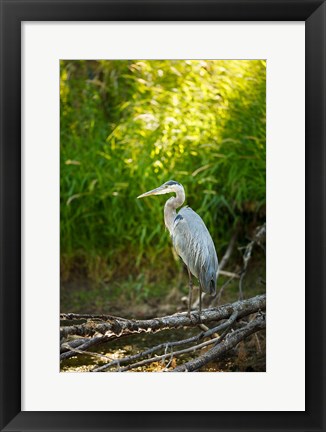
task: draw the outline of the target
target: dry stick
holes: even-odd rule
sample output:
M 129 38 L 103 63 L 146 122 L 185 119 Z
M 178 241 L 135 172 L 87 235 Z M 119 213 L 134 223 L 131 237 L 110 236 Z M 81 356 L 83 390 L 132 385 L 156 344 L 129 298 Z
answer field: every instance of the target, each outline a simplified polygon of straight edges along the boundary
M 192 352 L 210 345 L 212 344 L 216 345 L 220 343 L 224 339 L 226 335 L 229 331 L 233 322 L 235 321 L 237 315 L 235 312 L 233 315 L 232 322 L 230 323 L 231 317 L 227 327 L 221 336 L 218 336 L 210 340 L 179 351 L 173 352 L 173 357 L 176 357 L 182 354 Z M 166 354 L 162 354 L 164 355 L 154 357 L 132 364 L 128 365 L 125 367 L 120 369 L 119 371 L 124 372 L 134 368 L 146 365 L 166 358 Z
M 112 336 L 100 336 L 88 338 L 85 338 L 86 342 L 78 347 L 78 344 L 76 348 L 79 349 L 83 350 L 88 349 L 93 346 L 98 345 L 109 342 L 118 338 L 114 335 Z M 67 359 L 74 356 L 78 355 L 79 354 L 71 350 L 66 352 L 63 350 L 64 351 L 60 356 L 60 361 Z M 119 337 L 121 338 L 126 337 L 129 335 L 127 334 L 123 334 Z M 66 342 L 66 341 L 62 343 L 61 348 Z M 74 348 L 74 345 L 71 346 Z M 69 344 L 71 343 L 70 341 Z
M 232 314 L 229 319 L 224 322 L 224 323 L 220 325 L 210 329 L 205 333 L 205 337 L 211 336 L 212 334 L 217 333 L 223 330 L 228 330 L 236 320 L 238 316 L 238 312 L 236 309 Z
M 75 348 L 77 348 L 86 342 L 87 342 L 91 339 L 89 338 L 77 338 L 79 339 L 74 339 L 69 341 L 69 343 L 70 347 Z M 69 351 L 69 349 L 64 347 L 64 343 L 63 343 L 60 348 L 60 353 L 63 353 Z M 66 342 L 68 341 L 63 341 Z
M 255 337 L 256 345 L 258 353 L 261 353 L 262 351 L 261 346 L 258 335 L 256 334 L 258 333 L 255 333 Z
M 85 314 L 65 313 L 61 313 L 60 316 L 60 320 L 74 320 L 93 319 L 99 319 L 103 321 L 103 320 L 118 319 L 122 320 L 125 318 L 117 317 L 112 315 L 98 314 L 100 315 L 92 314 Z
M 61 327 L 60 332 L 61 339 L 66 338 L 70 335 L 89 336 L 100 335 L 110 337 L 110 339 L 118 338 L 123 335 L 144 332 L 148 333 L 155 332 L 165 329 L 178 328 L 188 326 L 194 326 L 198 323 L 193 322 L 194 315 L 198 315 L 197 320 L 199 323 L 199 315 L 193 312 L 191 320 L 186 313 L 176 314 L 159 318 L 155 318 L 146 320 L 129 320 L 117 318 L 104 322 L 99 323 L 90 321 L 83 324 L 71 326 Z M 212 308 L 203 310 L 200 318 L 202 323 L 207 323 L 213 321 L 219 321 L 223 319 L 227 319 L 232 314 L 234 310 L 238 310 L 239 314 L 239 318 L 256 312 L 260 309 L 265 309 L 266 303 L 266 295 L 259 295 L 250 299 L 235 302 L 231 304 L 222 305 L 216 308 Z
M 200 335 L 196 335 L 196 336 L 179 341 L 163 343 L 148 349 L 136 354 L 122 358 L 118 360 L 114 360 L 111 362 L 95 368 L 90 372 L 100 372 L 105 370 L 111 367 L 116 365 L 119 361 L 120 364 L 135 360 L 147 355 L 151 354 L 164 348 L 166 349 L 170 347 L 183 344 L 187 344 L 197 340 L 200 338 Z
M 220 274 L 220 272 L 225 266 L 229 259 L 232 254 L 235 244 L 239 231 L 239 225 L 238 225 L 230 241 L 226 251 L 220 262 L 219 267 L 219 273 L 217 274 Z
M 253 247 L 255 243 L 254 241 L 251 241 L 247 246 L 244 253 L 243 258 L 244 265 L 243 268 L 241 272 L 239 283 L 239 300 L 242 300 L 243 298 L 243 281 L 246 274 L 249 261 L 251 257 Z
M 264 316 L 259 316 L 252 321 L 246 326 L 237 330 L 232 333 L 221 343 L 213 347 L 208 351 L 201 356 L 194 359 L 174 368 L 171 372 L 183 372 L 187 371 L 190 372 L 195 371 L 199 369 L 211 361 L 217 359 L 223 354 L 227 352 L 237 345 L 241 341 L 250 335 L 262 329 L 266 328 L 266 322 Z
M 240 277 L 240 275 L 236 273 L 222 270 L 221 270 L 217 273 L 220 275 L 228 277 L 233 278 L 239 279 Z
M 105 370 L 117 364 L 126 363 L 140 358 L 153 353 L 162 349 L 165 349 L 165 355 L 167 355 L 166 352 L 168 349 L 173 347 L 187 344 L 209 337 L 213 334 L 218 332 L 224 330 L 232 325 L 236 319 L 238 315 L 238 311 L 234 311 L 228 320 L 221 324 L 203 333 L 203 332 L 189 338 L 177 341 L 163 343 L 141 352 L 118 360 L 114 360 L 111 362 L 95 368 L 90 372 L 100 372 Z
M 220 339 L 220 335 L 218 337 L 211 339 L 208 341 L 186 348 L 182 350 L 176 351 L 173 354 L 175 357 L 182 354 L 192 352 L 205 347 L 212 344 L 217 343 L 218 343 Z M 124 372 L 136 367 L 143 366 L 160 360 L 166 358 L 166 354 L 165 354 L 158 356 L 147 359 L 128 365 L 123 368 L 120 369 L 121 372 Z
M 218 321 L 229 318 L 235 309 L 239 311 L 239 318 L 246 316 L 259 310 L 259 309 L 264 310 L 266 306 L 266 302 L 265 295 L 261 295 L 245 301 L 221 306 L 218 308 L 214 308 L 203 311 L 202 316 L 205 314 L 205 319 L 207 316 L 207 321 Z M 120 337 L 128 336 L 133 333 L 128 326 L 126 332 L 121 331 L 120 335 L 116 335 L 109 330 L 106 335 L 94 337 L 88 340 L 77 348 L 81 350 L 87 350 L 92 346 L 110 341 Z M 164 326 L 169 319 L 172 318 L 172 324 L 177 316 L 173 316 L 154 319 L 155 322 L 159 328 L 153 330 L 148 327 L 148 323 L 151 323 L 154 320 L 137 321 L 136 323 L 143 325 L 143 329 L 137 328 L 134 333 L 139 333 L 142 331 L 152 332 L 161 330 L 164 323 Z M 93 329 L 94 323 L 88 328 L 89 323 L 78 326 L 63 327 L 63 330 L 69 329 L 68 335 L 74 333 L 70 331 L 77 329 L 76 333 L 78 334 L 82 333 L 86 334 L 91 333 L 96 333 Z M 65 352 L 60 355 L 60 360 L 67 359 L 78 354 L 72 351 Z M 185 316 L 181 316 L 181 325 L 186 326 L 187 324 L 182 322 L 188 321 L 188 326 L 194 323 Z M 135 322 L 122 319 L 126 326 L 127 325 L 131 324 L 131 329 Z M 110 324 L 106 323 L 101 323 L 100 326 L 105 325 L 106 329 Z M 114 324 L 112 328 L 117 328 Z M 63 334 L 65 336 L 64 331 Z
M 64 346 L 67 346 L 67 350 L 68 348 L 69 350 L 82 355 L 86 355 L 103 359 L 111 361 L 113 359 L 108 356 L 102 354 L 86 351 L 85 351 L 71 347 L 68 343 L 65 343 Z
M 170 365 L 171 364 L 174 357 L 174 354 L 172 349 L 170 356 L 170 358 L 167 364 L 163 370 L 163 372 L 168 371 L 168 369 Z
M 110 339 L 106 336 L 102 336 L 100 337 L 96 337 L 89 339 L 84 343 L 78 346 L 78 349 L 81 351 L 88 349 L 92 346 L 102 343 L 106 342 Z M 71 346 L 70 350 L 66 352 L 63 352 L 60 356 L 60 361 L 64 360 L 76 355 L 77 353 L 74 348 L 74 346 Z
M 163 370 L 163 371 L 167 369 L 171 363 L 173 359 L 173 348 L 172 348 L 170 353 L 168 353 L 168 347 L 166 346 L 164 354 L 164 356 L 161 361 L 161 364 L 165 366 Z M 170 357 L 168 361 L 167 365 L 165 365 L 165 361 L 168 356 Z
M 243 268 L 240 275 L 239 286 L 239 300 L 243 300 L 243 281 L 246 274 L 248 265 L 251 258 L 253 248 L 255 244 L 257 244 L 263 248 L 263 243 L 265 242 L 266 236 L 266 224 L 265 222 L 262 226 L 257 228 L 254 237 L 254 239 L 245 247 L 245 251 L 243 255 L 243 264 L 244 262 Z

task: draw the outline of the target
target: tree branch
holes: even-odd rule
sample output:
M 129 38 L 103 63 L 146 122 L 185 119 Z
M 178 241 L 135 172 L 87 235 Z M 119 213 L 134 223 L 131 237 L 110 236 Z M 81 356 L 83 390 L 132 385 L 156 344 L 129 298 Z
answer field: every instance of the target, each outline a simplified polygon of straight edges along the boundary
M 256 231 L 253 240 L 245 247 L 245 251 L 243 255 L 243 268 L 240 275 L 239 286 L 239 299 L 242 300 L 243 298 L 243 284 L 244 278 L 246 274 L 248 265 L 252 255 L 252 251 L 255 244 L 258 244 L 265 252 L 264 245 L 266 238 L 266 223 L 265 223 L 261 226 L 256 228 Z
M 144 320 L 128 320 L 123 318 L 111 317 L 104 321 L 99 322 L 93 321 L 88 321 L 82 324 L 62 327 L 60 329 L 60 338 L 66 338 L 71 335 L 86 336 L 106 336 L 112 339 L 119 337 L 124 334 L 140 333 L 145 332 L 155 332 L 166 329 L 194 326 L 201 323 L 207 323 L 213 321 L 218 321 L 229 318 L 232 313 L 236 310 L 239 318 L 249 315 L 259 310 L 264 310 L 266 306 L 266 295 L 260 295 L 253 298 L 213 308 L 203 310 L 200 318 L 198 312 L 192 312 L 192 316 L 190 319 L 186 313 L 180 313 L 169 316 Z
M 224 341 L 213 347 L 208 351 L 202 355 L 175 368 L 170 372 L 190 372 L 195 371 L 212 361 L 217 359 L 237 345 L 241 341 L 250 335 L 256 332 L 265 328 L 266 326 L 265 315 L 260 315 L 253 320 L 247 325 L 237 330 L 230 334 Z
M 153 353 L 160 350 L 165 350 L 165 355 L 158 357 L 151 358 L 146 360 L 146 362 L 142 361 L 130 366 L 134 367 L 138 367 L 142 365 L 148 364 L 168 356 L 167 351 L 169 349 L 177 346 L 189 344 L 193 342 L 197 342 L 202 339 L 206 338 L 218 333 L 220 331 L 225 330 L 222 336 L 216 335 L 213 340 L 206 344 L 214 343 L 214 341 L 220 339 L 225 336 L 226 333 L 237 319 L 238 313 L 236 310 L 227 321 L 222 324 L 213 328 L 189 338 L 177 341 L 163 343 L 141 352 L 137 354 L 125 357 L 121 359 L 117 359 L 113 360 L 108 363 L 93 369 L 92 372 L 101 372 L 107 369 L 116 365 L 120 366 L 121 364 L 126 363 L 130 361 L 136 360 L 140 358 Z M 187 350 L 184 350 L 173 353 L 173 357 L 186 352 L 190 352 Z M 207 344 L 199 346 L 197 345 L 191 348 L 191 351 L 201 348 L 203 346 Z M 120 372 L 125 370 L 119 369 Z M 128 370 L 132 368 L 129 366 Z
M 60 351 L 61 351 L 60 357 L 60 361 L 64 360 L 76 355 L 78 350 L 83 351 L 87 350 L 91 347 L 102 343 L 110 341 L 109 337 L 105 336 L 101 336 L 99 337 L 87 338 L 83 338 L 83 342 L 78 344 L 77 345 L 76 340 L 74 340 L 67 342 L 63 342 L 61 345 Z

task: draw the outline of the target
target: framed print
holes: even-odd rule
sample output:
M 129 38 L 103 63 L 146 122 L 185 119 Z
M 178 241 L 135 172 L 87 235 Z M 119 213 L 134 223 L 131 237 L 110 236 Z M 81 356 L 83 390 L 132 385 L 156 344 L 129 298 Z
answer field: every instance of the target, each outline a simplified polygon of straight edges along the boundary
M 325 79 L 325 3 L 321 1 L 244 1 L 220 2 L 66 1 L 1 1 L 1 351 L 1 431 L 28 430 L 284 430 L 325 430 L 325 349 L 324 211 Z M 138 360 L 127 337 L 118 354 L 85 347 L 95 338 L 119 336 L 124 328 L 131 335 L 169 327 L 170 320 L 180 320 L 174 327 L 198 326 L 215 345 L 198 356 L 182 359 L 165 344 L 162 354 L 148 358 L 158 340 L 142 348 L 142 362 L 121 366 L 126 358 Z M 188 295 L 185 278 L 178 254 L 203 289 L 226 300 L 208 309 L 206 298 L 194 305 L 181 302 L 181 294 Z M 251 296 L 242 283 L 254 245 L 262 253 Z M 233 232 L 242 238 L 235 246 L 242 265 L 224 268 Z M 229 354 L 215 368 L 204 358 L 223 349 Z M 144 197 L 174 192 L 177 199 L 164 207 L 162 199 Z M 194 253 L 184 240 L 195 232 L 201 243 Z M 210 262 L 197 268 L 190 258 L 205 253 Z M 237 280 L 234 299 L 227 294 L 228 278 Z M 189 209 L 175 210 L 187 196 L 198 214 Z M 151 369 L 140 369 L 140 373 L 114 374 L 151 363 Z M 84 283 L 86 274 L 100 281 L 95 289 Z M 232 363 L 232 350 L 236 346 L 243 363 Z M 225 291 L 216 291 L 216 275 L 225 282 Z M 202 371 L 196 374 L 142 373 L 180 371 Z M 250 361 L 251 352 L 260 353 L 260 363 Z M 177 234 L 185 220 L 192 230 Z M 175 253 L 164 230 L 164 222 L 172 238 Z M 158 290 L 155 302 L 152 296 L 159 283 L 168 290 Z M 174 333 L 170 348 L 180 342 Z M 251 334 L 252 348 L 244 343 Z M 234 231 L 225 228 L 231 219 Z M 220 212 L 212 217 L 214 204 Z M 59 312 L 63 326 L 59 335 Z

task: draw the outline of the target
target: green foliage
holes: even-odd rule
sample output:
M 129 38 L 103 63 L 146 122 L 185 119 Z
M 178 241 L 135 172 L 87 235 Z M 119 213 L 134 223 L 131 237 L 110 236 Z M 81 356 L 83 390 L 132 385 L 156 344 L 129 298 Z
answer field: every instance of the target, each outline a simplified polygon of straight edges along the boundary
M 201 215 L 208 227 L 216 244 L 218 254 L 229 238 L 233 225 L 239 220 L 246 223 L 264 213 L 265 197 L 265 168 L 266 164 L 265 125 L 266 118 L 265 93 L 266 66 L 264 61 L 256 60 L 179 61 L 175 60 L 125 61 L 61 61 L 61 241 L 62 263 L 68 274 L 77 258 L 86 263 L 88 276 L 94 277 L 106 273 L 110 279 L 110 271 L 132 272 L 139 263 L 157 264 L 161 266 L 160 258 L 166 258 L 166 273 L 173 262 L 168 235 L 165 231 L 163 219 L 163 207 L 166 197 L 153 197 L 142 200 L 135 199 L 138 195 L 170 179 L 177 180 L 184 185 L 188 204 Z

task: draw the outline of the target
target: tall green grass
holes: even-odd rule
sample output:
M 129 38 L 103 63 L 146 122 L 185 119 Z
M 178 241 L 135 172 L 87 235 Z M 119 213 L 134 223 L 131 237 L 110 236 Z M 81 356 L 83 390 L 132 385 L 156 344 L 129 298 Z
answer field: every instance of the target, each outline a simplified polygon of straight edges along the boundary
M 265 123 L 266 119 L 265 88 L 266 66 L 264 61 L 256 60 L 177 61 L 157 60 L 124 61 L 62 61 L 60 94 L 61 108 L 61 249 L 63 277 L 70 277 L 82 269 L 88 277 L 109 278 L 119 273 L 134 272 L 142 262 L 154 267 L 164 256 L 166 272 L 174 268 L 168 235 L 165 231 L 163 220 L 163 208 L 166 197 L 154 197 L 143 200 L 135 199 L 138 195 L 170 179 L 180 181 L 185 187 L 187 204 L 200 213 L 211 233 L 220 255 L 235 224 L 240 222 L 244 228 L 264 216 L 266 167 Z

